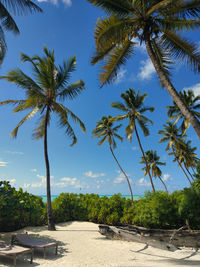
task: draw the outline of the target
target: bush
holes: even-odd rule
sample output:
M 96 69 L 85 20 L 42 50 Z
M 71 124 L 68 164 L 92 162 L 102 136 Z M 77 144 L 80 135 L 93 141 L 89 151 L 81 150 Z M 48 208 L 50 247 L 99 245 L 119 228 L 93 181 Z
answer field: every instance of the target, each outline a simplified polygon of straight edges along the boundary
M 0 227 L 1 231 L 11 231 L 22 228 L 26 226 L 30 226 L 41 225 L 46 222 L 46 218 L 45 214 L 46 210 L 45 204 L 43 202 L 41 197 L 38 197 L 23 191 L 20 187 L 19 192 L 6 181 L 1 181 L 0 184 Z

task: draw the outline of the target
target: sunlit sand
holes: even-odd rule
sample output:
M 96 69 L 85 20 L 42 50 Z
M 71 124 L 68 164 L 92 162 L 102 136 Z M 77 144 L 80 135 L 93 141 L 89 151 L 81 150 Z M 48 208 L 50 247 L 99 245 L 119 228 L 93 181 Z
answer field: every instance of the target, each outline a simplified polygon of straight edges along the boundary
M 34 261 L 31 266 L 29 262 L 29 255 L 25 256 L 20 256 L 17 260 L 17 266 L 27 267 L 34 266 L 42 266 L 55 267 L 59 266 L 68 267 L 98 267 L 102 266 L 125 267 L 137 267 L 144 266 L 148 267 L 167 266 L 200 266 L 200 254 L 197 250 L 185 248 L 174 252 L 170 252 L 150 247 L 146 248 L 145 244 L 115 240 L 109 240 L 98 233 L 98 224 L 87 222 L 78 222 L 74 221 L 60 224 L 56 226 L 57 231 L 48 231 L 46 226 L 40 227 L 27 227 L 17 232 L 27 232 L 41 238 L 41 239 L 51 241 L 58 242 L 58 255 L 55 255 L 55 251 L 52 247 L 47 250 L 47 260 L 43 259 L 43 251 L 37 250 L 34 254 Z M 0 266 L 12 266 L 12 259 L 0 257 Z M 12 233 L 1 234 L 1 238 L 9 242 Z

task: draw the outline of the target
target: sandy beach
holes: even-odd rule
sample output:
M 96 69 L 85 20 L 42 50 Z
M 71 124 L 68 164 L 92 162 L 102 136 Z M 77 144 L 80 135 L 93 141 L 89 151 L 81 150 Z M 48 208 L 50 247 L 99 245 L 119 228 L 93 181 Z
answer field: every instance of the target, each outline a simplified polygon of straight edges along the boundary
M 34 266 L 46 266 L 55 267 L 59 266 L 68 267 L 98 267 L 102 266 L 123 267 L 138 267 L 142 266 L 149 267 L 166 266 L 164 267 L 177 266 L 200 266 L 200 253 L 194 249 L 184 248 L 174 252 L 170 252 L 150 247 L 145 248 L 145 244 L 115 240 L 109 240 L 98 233 L 98 224 L 87 222 L 78 222 L 74 221 L 56 225 L 57 231 L 48 231 L 46 226 L 40 227 L 27 227 L 16 232 L 21 233 L 26 232 L 40 238 L 43 240 L 58 242 L 58 255 L 54 255 L 54 248 L 49 248 L 47 252 L 47 260 L 43 259 L 43 252 L 40 250 L 35 251 L 34 256 L 34 261 L 31 266 L 29 262 L 29 255 L 25 256 L 19 256 L 17 260 L 17 266 L 27 267 Z M 12 259 L 0 256 L 0 266 L 12 266 Z M 12 233 L 2 233 L 0 238 L 9 243 Z

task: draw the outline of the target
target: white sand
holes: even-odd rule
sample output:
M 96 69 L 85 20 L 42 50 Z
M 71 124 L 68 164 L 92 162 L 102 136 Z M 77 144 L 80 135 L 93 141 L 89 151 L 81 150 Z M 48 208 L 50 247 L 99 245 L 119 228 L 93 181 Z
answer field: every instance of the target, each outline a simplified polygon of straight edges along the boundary
M 48 231 L 46 227 L 28 227 L 17 232 L 23 232 L 27 231 L 31 234 L 36 235 L 44 240 L 55 241 L 59 243 L 58 256 L 54 255 L 54 248 L 49 248 L 47 252 L 47 260 L 43 259 L 43 252 L 38 250 L 34 252 L 34 261 L 32 265 L 30 265 L 28 256 L 20 256 L 17 260 L 17 266 L 28 267 L 35 266 L 58 267 L 56 266 L 71 267 L 98 267 L 102 266 L 123 267 L 151 267 L 163 266 L 167 267 L 176 266 L 200 266 L 200 253 L 193 249 L 184 248 L 175 252 L 170 252 L 150 247 L 145 248 L 145 244 L 107 239 L 98 233 L 98 224 L 86 222 L 75 222 L 62 223 L 56 226 L 57 231 Z M 12 266 L 12 259 L 0 256 L 0 266 Z M 12 233 L 1 234 L 1 239 L 9 241 Z

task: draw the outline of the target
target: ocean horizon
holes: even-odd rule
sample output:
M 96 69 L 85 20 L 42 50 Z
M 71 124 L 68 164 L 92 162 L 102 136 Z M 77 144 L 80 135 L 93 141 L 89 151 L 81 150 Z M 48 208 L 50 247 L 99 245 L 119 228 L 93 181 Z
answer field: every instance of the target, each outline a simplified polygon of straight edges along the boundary
M 142 195 L 133 195 L 134 200 L 138 200 L 144 196 Z M 39 195 L 37 196 L 42 197 L 43 202 L 45 202 L 46 204 L 47 200 L 47 196 L 45 195 Z M 123 197 L 127 199 L 130 199 L 131 197 L 131 195 L 120 195 Z M 59 195 L 52 195 L 51 198 L 52 202 L 55 198 L 59 197 Z M 107 197 L 109 198 L 113 196 L 114 195 L 98 195 L 101 197 Z

